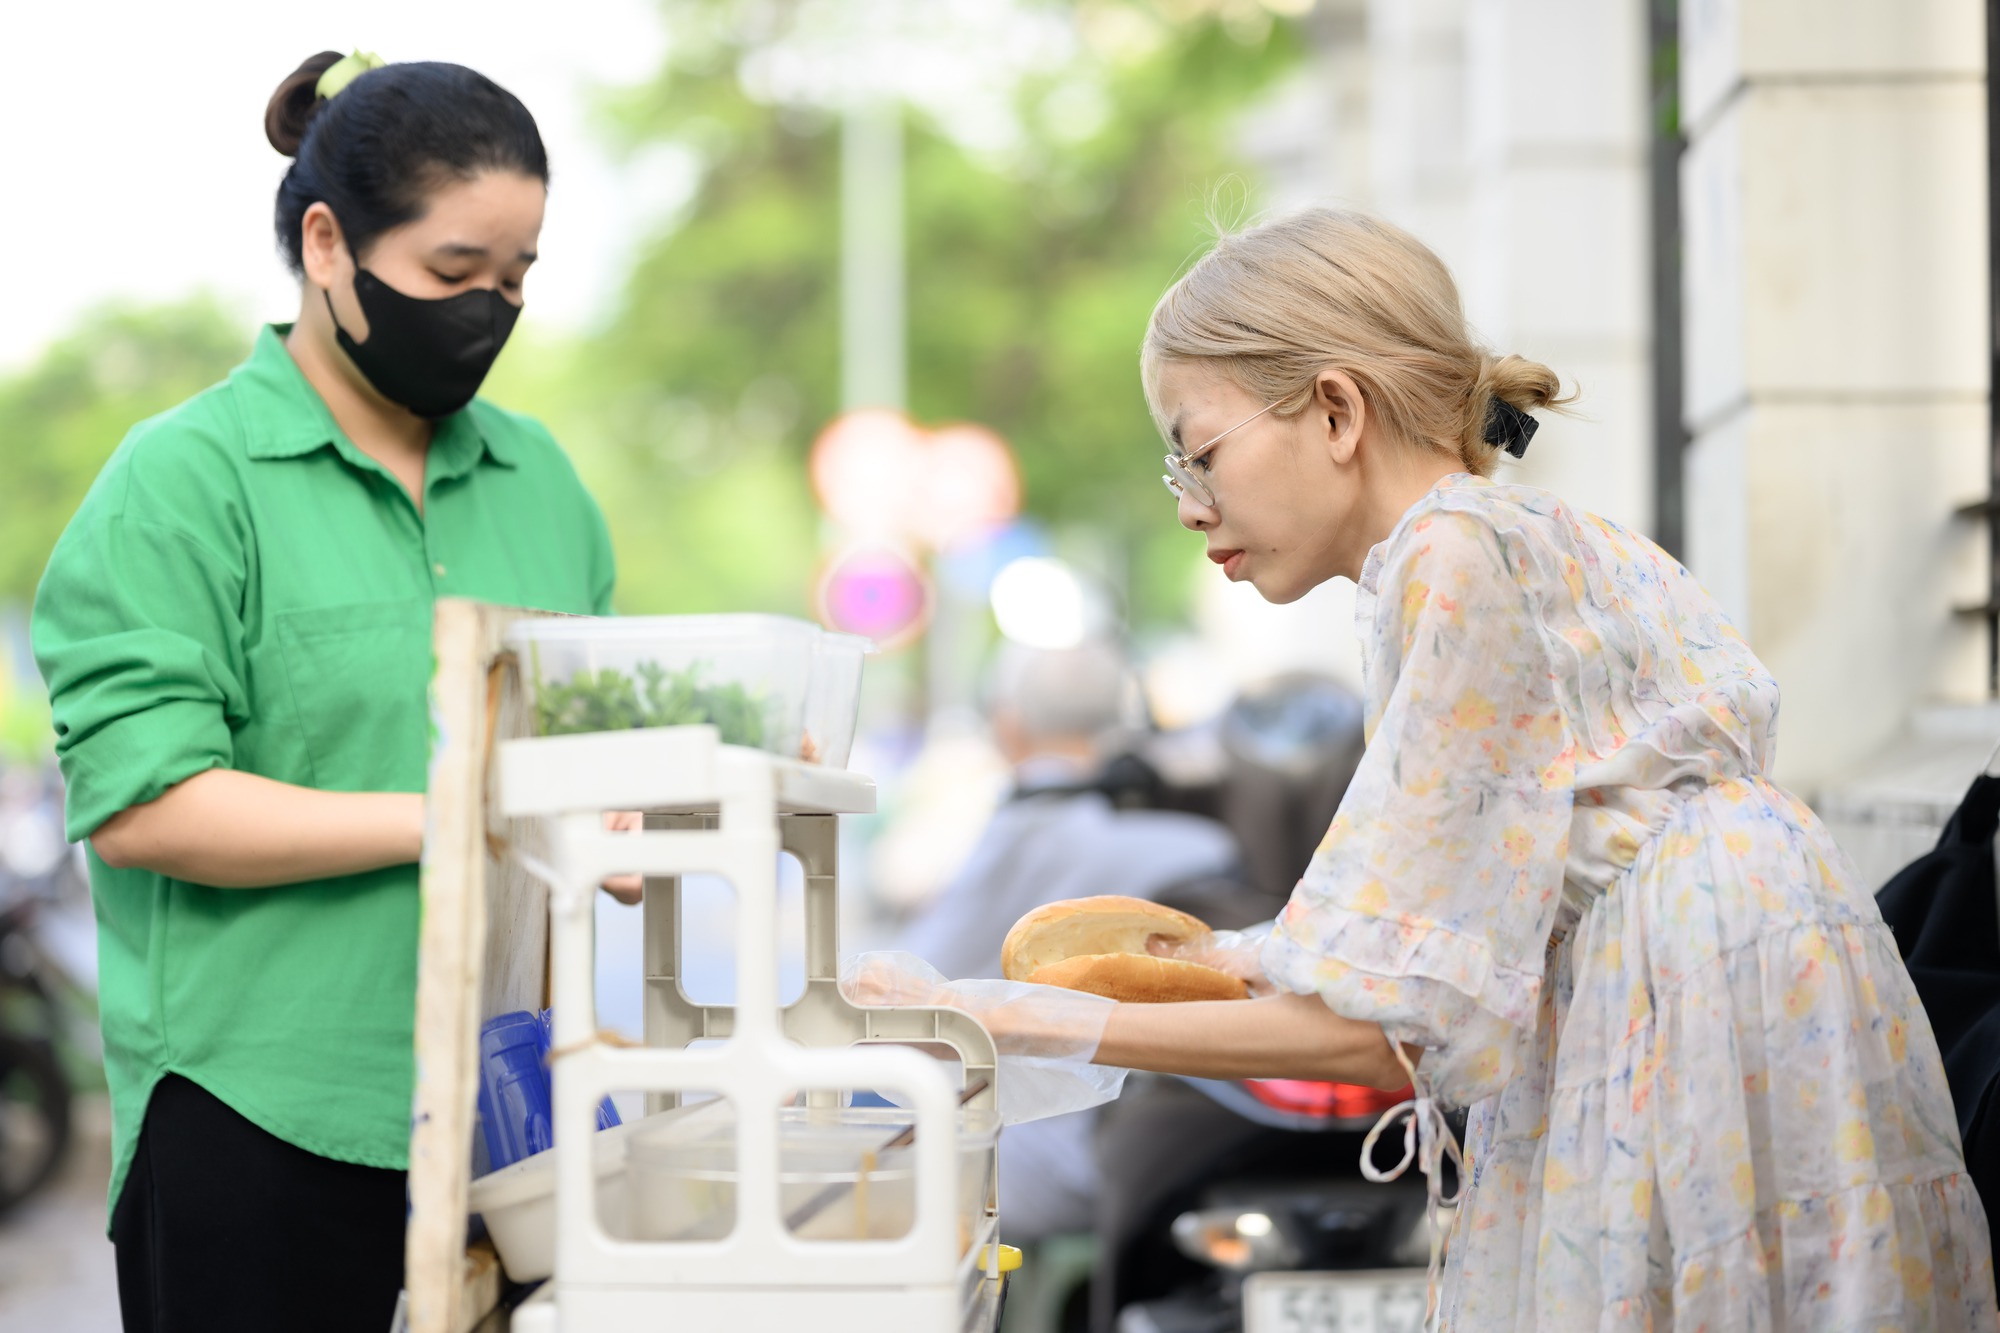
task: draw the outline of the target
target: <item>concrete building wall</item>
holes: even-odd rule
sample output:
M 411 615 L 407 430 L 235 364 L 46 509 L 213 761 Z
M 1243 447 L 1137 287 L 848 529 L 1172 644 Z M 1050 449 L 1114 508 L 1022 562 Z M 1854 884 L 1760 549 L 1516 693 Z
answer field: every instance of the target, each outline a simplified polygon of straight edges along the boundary
M 1369 168 L 1363 205 L 1394 220 L 1427 242 L 1464 283 L 1473 256 L 1470 73 L 1467 21 L 1473 0 L 1371 0 L 1366 23 L 1369 66 Z
M 1894 804 L 1911 830 L 1948 808 L 2000 712 L 1972 707 L 1986 697 L 1984 625 L 1952 609 L 1986 600 L 1984 529 L 1952 511 L 1987 492 L 1987 214 L 1984 10 L 1977 0 L 1681 0 L 1685 416 L 1693 437 L 1685 461 L 1685 558 L 1745 630 L 1784 688 L 1779 777 L 1843 813 L 1845 840 Z M 1339 200 L 1382 211 L 1433 245 L 1458 275 L 1472 320 L 1490 344 L 1545 360 L 1583 391 L 1576 419 L 1548 417 L 1517 476 L 1642 530 L 1651 526 L 1652 455 L 1646 0 L 1322 0 L 1315 59 L 1249 134 L 1275 204 Z M 1318 595 L 1290 609 L 1213 596 L 1203 619 L 1236 635 L 1253 625 L 1317 661 L 1345 598 Z
M 1952 614 L 1953 605 L 1983 601 L 1984 533 L 1951 511 L 1985 493 L 1987 462 L 1987 226 L 1983 12 L 1976 0 L 1686 0 L 1682 14 L 1683 211 L 1687 420 L 1693 433 L 1686 469 L 1687 559 L 1748 634 L 1784 690 L 1779 777 L 1809 794 L 1845 780 L 1909 729 L 1916 710 L 1931 704 L 1984 696 L 1984 626 Z
M 1643 0 L 1375 0 L 1370 9 L 1370 205 L 1423 238 L 1446 260 L 1459 280 L 1469 319 L 1489 345 L 1549 363 L 1580 396 L 1574 417 L 1547 414 L 1527 457 L 1504 474 L 1554 491 L 1581 507 L 1642 529 L 1651 523 L 1650 312 L 1647 289 L 1646 78 Z
M 1643 0 L 1469 0 L 1466 13 L 1467 142 L 1470 182 L 1467 258 L 1459 272 L 1470 319 L 1497 351 L 1514 352 L 1548 363 L 1580 396 L 1574 418 L 1548 414 L 1523 462 L 1512 473 L 1583 508 L 1645 531 L 1652 518 L 1651 327 L 1647 206 L 1647 82 Z
M 1302 21 L 1309 51 L 1303 63 L 1246 116 L 1239 127 L 1239 146 L 1256 166 L 1258 194 L 1265 209 L 1278 213 L 1312 205 L 1364 206 L 1371 192 L 1371 102 L 1374 85 L 1369 39 L 1369 0 L 1320 0 Z

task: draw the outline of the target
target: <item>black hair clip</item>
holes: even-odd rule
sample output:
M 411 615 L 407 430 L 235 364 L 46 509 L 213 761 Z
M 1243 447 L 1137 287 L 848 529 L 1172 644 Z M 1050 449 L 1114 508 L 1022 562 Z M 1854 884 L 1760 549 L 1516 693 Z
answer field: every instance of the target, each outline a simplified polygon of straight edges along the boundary
M 1501 447 L 1506 453 L 1518 459 L 1523 456 L 1539 424 L 1533 416 L 1495 396 L 1492 400 L 1483 434 L 1485 442 Z

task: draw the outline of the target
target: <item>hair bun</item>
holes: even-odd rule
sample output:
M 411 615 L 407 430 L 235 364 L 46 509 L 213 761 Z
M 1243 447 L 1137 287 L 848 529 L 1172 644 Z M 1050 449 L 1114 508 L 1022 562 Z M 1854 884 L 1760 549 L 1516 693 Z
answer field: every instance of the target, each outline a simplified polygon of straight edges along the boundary
M 267 106 L 264 123 L 267 139 L 278 152 L 287 157 L 296 157 L 312 118 L 318 110 L 317 85 L 322 74 L 343 57 L 336 51 L 322 51 L 309 57 L 278 85 Z
M 1522 411 L 1532 411 L 1573 401 L 1576 395 L 1562 396 L 1560 380 L 1549 367 L 1513 353 L 1496 358 L 1488 354 L 1483 356 L 1478 385 L 1494 398 Z M 1485 406 L 1481 401 L 1474 406 L 1483 414 Z

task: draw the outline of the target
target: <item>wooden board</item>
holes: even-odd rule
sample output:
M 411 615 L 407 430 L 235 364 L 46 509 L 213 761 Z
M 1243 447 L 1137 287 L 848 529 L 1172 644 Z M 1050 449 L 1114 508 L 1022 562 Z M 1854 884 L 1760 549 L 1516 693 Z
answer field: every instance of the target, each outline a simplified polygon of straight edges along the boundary
M 468 1253 L 466 1226 L 477 1091 L 479 1027 L 494 1014 L 542 1007 L 546 978 L 547 920 L 545 890 L 512 860 L 497 857 L 498 839 L 533 837 L 528 826 L 489 821 L 492 741 L 529 733 L 525 692 L 502 642 L 509 624 L 533 614 L 454 598 L 437 602 L 434 616 L 433 746 L 428 789 L 416 1023 L 416 1080 L 410 1147 L 410 1216 L 405 1237 L 409 1333 L 464 1333 L 484 1320 L 499 1299 L 498 1269 L 489 1248 Z
M 460 1312 L 462 1322 L 457 1327 L 457 1333 L 504 1333 L 509 1322 L 507 1312 L 498 1308 L 502 1289 L 502 1271 L 497 1253 L 489 1240 L 482 1239 L 468 1247 L 465 1254 L 464 1276 L 461 1285 L 463 1296 Z

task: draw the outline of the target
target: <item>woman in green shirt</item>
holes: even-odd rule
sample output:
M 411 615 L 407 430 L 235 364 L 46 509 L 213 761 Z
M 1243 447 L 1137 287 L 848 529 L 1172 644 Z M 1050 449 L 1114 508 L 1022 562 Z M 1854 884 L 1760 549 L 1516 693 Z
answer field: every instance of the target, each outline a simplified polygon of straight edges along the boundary
M 427 726 L 431 603 L 446 594 L 587 614 L 607 611 L 614 569 L 602 515 L 543 426 L 473 397 L 515 322 L 542 222 L 549 167 L 533 118 L 513 95 L 465 67 L 321 53 L 280 84 L 266 112 L 267 137 L 292 163 L 277 193 L 277 240 L 302 284 L 298 321 L 261 330 L 249 359 L 220 384 L 134 428 L 103 470 L 54 551 L 35 604 L 33 646 L 52 695 L 72 838 L 88 839 L 100 938 L 102 1013 L 115 1128 L 112 1224 L 126 1329 L 386 1330 L 401 1284 Z

